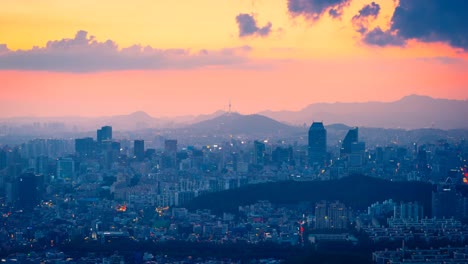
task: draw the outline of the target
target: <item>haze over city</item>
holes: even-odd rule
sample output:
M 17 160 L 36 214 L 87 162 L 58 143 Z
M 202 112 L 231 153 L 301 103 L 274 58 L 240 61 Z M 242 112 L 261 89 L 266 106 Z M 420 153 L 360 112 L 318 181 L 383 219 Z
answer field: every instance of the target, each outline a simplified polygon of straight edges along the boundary
M 0 12 L 0 219 L 0 263 L 137 264 L 165 263 L 190 264 L 285 264 L 296 263 L 417 264 L 468 263 L 468 30 L 468 0 L 136 0 L 132 1 L 88 0 L 2 0 Z

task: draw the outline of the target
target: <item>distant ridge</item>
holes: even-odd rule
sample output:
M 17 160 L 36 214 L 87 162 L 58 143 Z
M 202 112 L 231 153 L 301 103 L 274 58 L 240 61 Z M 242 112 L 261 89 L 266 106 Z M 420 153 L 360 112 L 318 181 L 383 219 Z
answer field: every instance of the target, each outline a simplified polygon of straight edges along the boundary
M 35 123 L 39 123 L 43 124 L 50 123 L 61 123 L 64 125 L 64 129 L 72 129 L 79 128 L 79 131 L 92 131 L 104 125 L 108 125 L 113 126 L 114 130 L 131 131 L 146 129 L 176 128 L 217 117 L 225 113 L 224 111 L 217 111 L 211 114 L 195 116 L 182 116 L 171 118 L 156 118 L 143 111 L 138 111 L 128 114 L 110 116 L 92 117 L 68 116 L 46 117 L 24 116 L 20 117 L 0 118 L 0 124 L 15 126 L 31 125 Z
M 273 134 L 290 133 L 300 131 L 300 128 L 287 125 L 265 116 L 256 114 L 252 115 L 244 115 L 237 113 L 226 113 L 217 117 L 194 124 L 188 127 L 192 130 L 198 131 L 202 130 L 210 133 L 229 134 L 261 134 L 266 135 Z
M 464 121 L 468 112 L 468 100 L 435 99 L 428 96 L 414 95 L 410 95 L 393 102 L 337 103 L 320 103 L 312 104 L 299 111 L 266 111 L 258 113 L 279 121 L 291 124 L 301 124 L 305 123 L 310 124 L 311 120 L 323 120 L 327 124 L 340 123 L 357 126 L 388 128 L 401 128 L 406 129 L 429 128 L 451 129 L 468 128 L 468 123 Z
M 82 131 L 93 131 L 104 125 L 112 125 L 115 130 L 128 131 L 151 129 L 166 129 L 187 128 L 200 129 L 204 125 L 217 132 L 227 131 L 237 133 L 275 133 L 291 132 L 295 133 L 298 127 L 307 127 L 314 121 L 323 121 L 324 125 L 335 130 L 345 130 L 355 126 L 361 127 L 414 129 L 433 128 L 446 130 L 457 129 L 467 129 L 466 114 L 468 110 L 468 100 L 435 99 L 428 96 L 410 95 L 397 101 L 391 102 L 339 103 L 320 103 L 312 104 L 299 111 L 266 111 L 251 115 L 242 115 L 238 113 L 229 113 L 220 110 L 210 114 L 169 117 L 154 117 L 143 111 L 138 111 L 128 114 L 110 116 L 94 117 L 65 116 L 53 117 L 42 117 L 28 116 L 4 118 L 0 118 L 0 124 L 9 127 L 18 127 L 15 131 L 30 132 L 33 125 L 38 124 L 44 126 L 48 123 L 60 123 L 62 131 L 75 132 Z M 57 128 L 46 130 L 41 131 L 58 132 Z

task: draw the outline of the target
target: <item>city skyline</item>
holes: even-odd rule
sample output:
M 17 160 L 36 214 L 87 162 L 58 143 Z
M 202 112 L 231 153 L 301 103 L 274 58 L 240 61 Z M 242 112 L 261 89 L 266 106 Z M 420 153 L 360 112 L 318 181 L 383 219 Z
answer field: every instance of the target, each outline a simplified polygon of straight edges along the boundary
M 144 111 L 153 116 L 174 116 L 208 114 L 218 110 L 227 110 L 229 101 L 233 102 L 233 110 L 247 115 L 266 110 L 299 110 L 313 103 L 326 102 L 341 102 L 394 101 L 411 94 L 427 95 L 432 97 L 465 100 L 468 96 L 468 56 L 467 37 L 464 33 L 466 3 L 462 1 L 434 1 L 428 4 L 424 1 L 392 0 L 369 1 L 355 0 L 325 1 L 320 5 L 313 1 L 282 0 L 268 1 L 231 1 L 226 3 L 210 0 L 184 4 L 160 1 L 145 1 L 112 3 L 106 0 L 96 3 L 91 1 L 65 2 L 50 0 L 40 2 L 7 0 L 0 14 L 0 22 L 4 25 L 0 43 L 1 117 L 24 116 L 104 116 Z M 448 14 L 437 21 L 438 13 Z M 410 21 L 421 21 L 420 26 Z

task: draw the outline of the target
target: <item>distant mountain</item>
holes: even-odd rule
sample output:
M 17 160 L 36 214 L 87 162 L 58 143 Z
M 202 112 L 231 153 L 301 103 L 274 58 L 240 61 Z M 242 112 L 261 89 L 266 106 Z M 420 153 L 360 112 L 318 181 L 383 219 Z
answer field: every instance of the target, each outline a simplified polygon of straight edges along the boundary
M 191 130 L 195 132 L 204 132 L 211 134 L 242 134 L 255 135 L 260 134 L 268 136 L 269 135 L 275 135 L 299 132 L 302 128 L 287 125 L 267 117 L 260 115 L 242 115 L 238 113 L 226 113 L 222 115 L 209 120 L 199 122 L 188 127 Z
M 111 125 L 115 130 L 126 131 L 131 131 L 149 129 L 173 129 L 215 118 L 227 113 L 220 110 L 210 114 L 200 115 L 196 116 L 194 115 L 171 117 L 166 117 L 156 118 L 151 116 L 145 112 L 139 111 L 124 115 L 107 116 L 97 117 L 64 116 L 52 117 L 39 117 L 31 116 L 4 118 L 0 118 L 0 125 L 15 127 L 27 128 L 31 127 L 35 131 L 24 131 L 25 133 L 42 131 L 43 132 L 75 132 L 92 131 L 104 125 Z
M 4 119 L 0 119 L 0 124 L 15 126 L 21 126 L 25 127 L 34 125 L 34 129 L 46 131 L 49 127 L 56 131 L 57 127 L 61 128 L 62 130 L 75 131 L 91 131 L 105 125 L 110 125 L 116 130 L 128 131 L 159 127 L 166 127 L 170 125 L 171 121 L 151 117 L 151 116 L 144 112 L 140 111 L 126 115 L 122 115 L 99 117 L 78 117 L 74 116 L 54 117 L 17 117 Z M 61 124 L 61 126 L 53 125 L 50 124 Z
M 141 111 L 137 111 L 128 115 L 121 115 L 105 117 L 95 119 L 94 121 L 100 124 L 104 124 L 113 126 L 117 129 L 124 130 L 137 130 L 156 127 L 161 126 L 165 126 L 167 123 L 167 121 L 155 118 L 152 117 L 145 112 Z
M 163 119 L 171 120 L 176 123 L 181 124 L 193 124 L 207 120 L 209 120 L 220 116 L 226 114 L 226 112 L 222 110 L 219 110 L 211 114 L 205 114 L 194 116 L 196 115 L 179 116 L 171 118 L 165 118 Z
M 432 128 L 449 129 L 468 128 L 468 123 L 465 122 L 468 111 L 468 100 L 435 99 L 427 96 L 411 95 L 394 102 L 340 103 L 319 103 L 310 105 L 300 111 L 266 111 L 258 113 L 288 124 L 309 124 L 314 121 L 322 121 L 326 124 L 339 123 L 347 124 L 351 126 L 412 129 L 423 128 Z

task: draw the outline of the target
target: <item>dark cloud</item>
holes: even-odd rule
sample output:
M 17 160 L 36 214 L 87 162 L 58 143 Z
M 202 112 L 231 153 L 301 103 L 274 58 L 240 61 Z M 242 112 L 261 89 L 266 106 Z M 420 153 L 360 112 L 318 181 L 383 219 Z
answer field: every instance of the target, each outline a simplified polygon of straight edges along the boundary
M 414 39 L 425 42 L 445 42 L 454 47 L 463 49 L 468 52 L 468 1 L 464 0 L 401 0 L 395 10 L 391 20 L 391 28 L 387 33 L 398 36 L 400 39 L 407 40 Z M 366 35 L 363 39 L 368 39 Z M 391 42 L 386 45 L 392 45 Z
M 343 7 L 348 5 L 352 0 L 288 0 L 288 9 L 291 14 L 296 15 L 303 15 L 313 20 L 317 20 L 324 14 L 328 11 L 329 15 L 334 18 L 341 17 Z
M 0 44 L 0 69 L 57 71 L 72 72 L 83 72 L 129 70 L 160 69 L 182 69 L 218 65 L 236 65 L 245 63 L 250 47 L 244 47 L 218 50 L 204 50 L 197 52 L 193 52 L 183 49 L 157 49 L 150 46 L 135 45 L 120 49 L 114 41 L 110 40 L 102 42 L 97 41 L 94 36 L 88 36 L 87 31 L 78 31 L 74 38 L 50 41 L 43 48 L 37 47 L 27 50 L 12 51 L 4 44 Z
M 271 33 L 271 29 L 272 25 L 269 21 L 264 27 L 259 28 L 255 19 L 252 15 L 246 14 L 238 14 L 240 15 L 236 16 L 236 21 L 238 25 L 239 29 L 239 37 L 254 36 L 267 36 Z
M 380 10 L 380 5 L 375 3 L 376 2 L 371 2 L 373 3 L 364 6 L 359 12 L 359 14 L 355 15 L 352 19 L 353 26 L 355 27 L 357 31 L 363 34 L 363 33 L 367 32 L 369 23 L 369 21 L 377 18 L 379 14 Z
M 330 9 L 329 11 L 329 15 L 333 18 L 337 18 L 341 17 L 341 12 L 337 9 Z
M 450 45 L 468 50 L 468 1 L 464 0 L 433 0 L 429 1 L 423 0 L 400 0 L 400 4 L 396 9 L 392 18 L 392 30 L 398 30 L 399 35 L 406 39 L 416 39 L 427 42 L 443 41 L 449 43 Z
M 405 44 L 405 39 L 395 33 L 393 33 L 390 31 L 384 31 L 379 27 L 376 28 L 370 31 L 365 34 L 363 39 L 366 43 L 383 47 L 384 46 L 404 46 Z
M 371 4 L 366 5 L 360 10 L 358 15 L 355 16 L 355 18 L 367 17 L 371 16 L 375 18 L 377 17 L 380 11 L 380 5 L 375 3 L 376 2 L 372 2 Z

